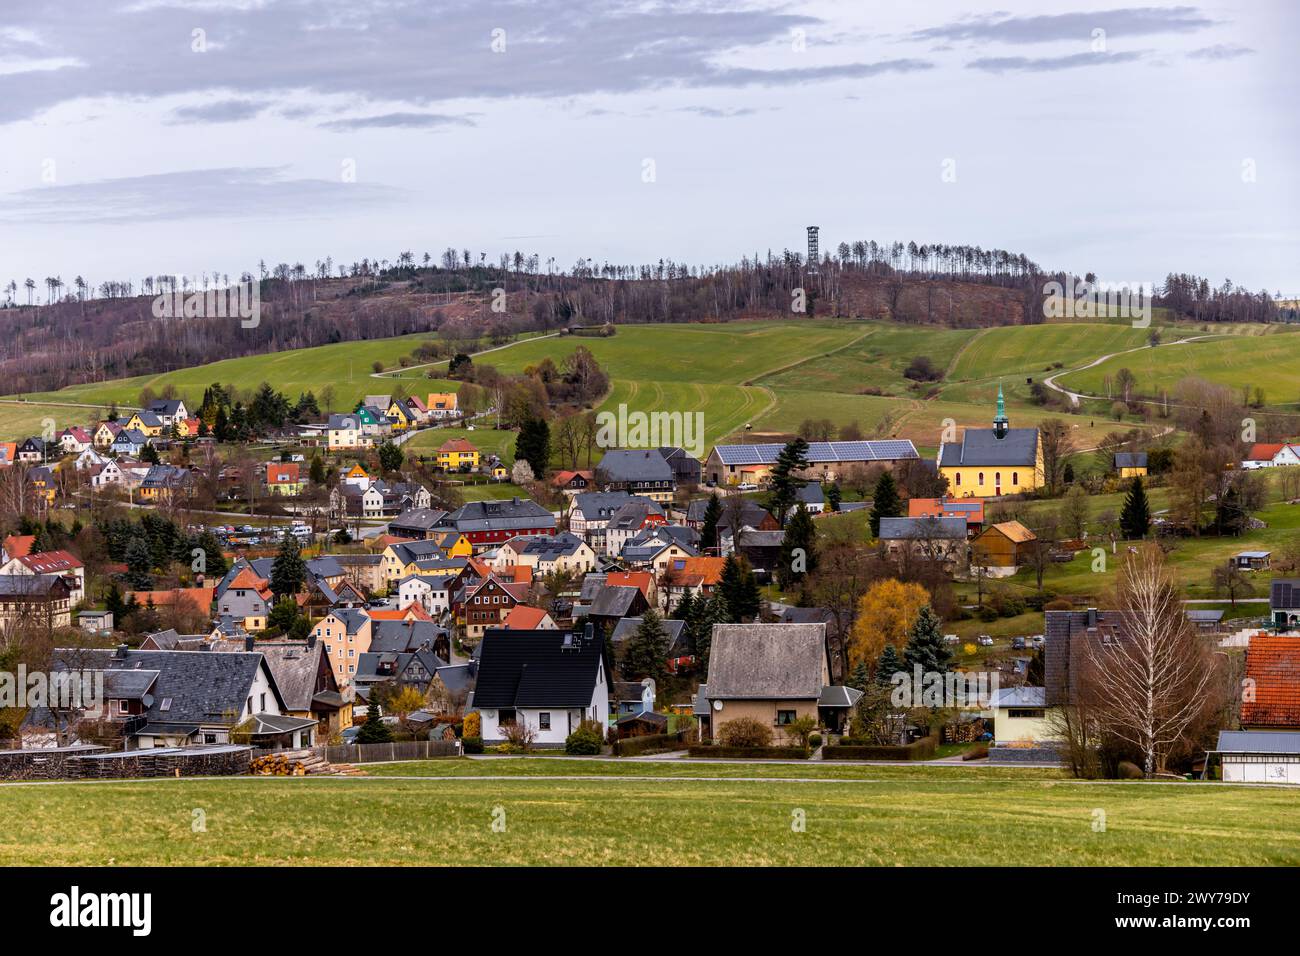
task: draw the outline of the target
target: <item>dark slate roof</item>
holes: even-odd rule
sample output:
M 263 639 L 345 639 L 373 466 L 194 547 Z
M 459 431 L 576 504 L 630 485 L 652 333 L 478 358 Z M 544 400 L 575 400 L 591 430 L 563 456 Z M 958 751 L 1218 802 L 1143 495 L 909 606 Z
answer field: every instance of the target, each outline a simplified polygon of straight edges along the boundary
M 324 671 L 332 672 L 332 668 L 321 668 L 321 660 L 325 653 L 323 644 L 318 642 L 309 648 L 306 642 L 257 642 L 256 647 L 264 656 L 288 709 L 298 711 L 308 711 L 316 694 L 317 676 Z
M 626 617 L 633 609 L 637 598 L 641 593 L 638 588 L 631 586 L 602 586 L 592 603 L 588 613 L 592 615 L 606 617 Z
M 159 674 L 158 670 L 147 670 L 112 671 L 105 672 L 103 692 L 105 699 L 115 700 L 120 699 L 126 700 L 143 698 L 153 687 Z
M 1116 453 L 1114 456 L 1114 465 L 1117 470 L 1127 468 L 1147 467 L 1148 463 L 1148 456 L 1146 452 L 1138 452 L 1134 453 Z
M 469 502 L 443 519 L 443 527 L 452 527 L 460 531 L 521 530 L 531 528 L 554 528 L 556 523 L 554 514 L 530 499 L 516 497 L 508 500 L 493 500 Z
M 611 492 L 585 492 L 574 496 L 571 511 L 580 511 L 584 519 L 589 521 L 606 519 L 629 501 L 636 497 L 625 491 L 613 491 Z
M 618 621 L 611 634 L 611 642 L 616 646 L 634 634 L 644 619 L 640 616 L 624 618 Z M 684 635 L 685 621 L 672 619 L 663 619 L 662 623 L 669 638 L 669 655 L 673 657 L 673 649 L 684 645 Z M 638 681 L 635 685 L 639 690 L 641 685 Z
M 538 535 L 524 536 L 513 539 L 509 542 L 520 555 L 537 556 L 539 560 L 549 562 L 577 553 L 585 543 L 581 537 L 567 532 L 563 532 L 555 535 Z
M 969 466 L 998 467 L 1032 467 L 1037 464 L 1038 430 L 1034 428 L 1010 428 L 1002 439 L 997 438 L 992 428 L 966 428 L 961 443 L 945 443 L 941 449 L 939 467 Z
M 675 477 L 673 470 L 664 457 L 657 449 L 615 449 L 607 452 L 597 467 L 595 473 L 609 483 L 671 482 Z
M 158 676 L 152 690 L 153 702 L 146 712 L 149 724 L 232 724 L 245 707 L 248 694 L 259 668 L 265 665 L 264 656 L 257 651 L 221 653 L 186 651 L 153 651 L 98 649 L 90 650 L 64 649 L 57 652 L 68 667 L 93 667 L 108 670 L 157 670 Z M 282 710 L 286 706 L 273 676 L 268 683 Z
M 823 687 L 818 702 L 818 707 L 850 708 L 854 706 L 864 696 L 864 692 L 855 688 L 841 685 L 828 685 Z
M 415 620 L 408 621 L 394 620 L 372 621 L 371 628 L 372 639 L 370 647 L 370 652 L 403 652 L 414 651 L 426 644 L 431 647 L 438 638 L 447 635 L 447 630 L 429 621 Z
M 477 670 L 477 663 L 473 664 L 451 664 L 438 667 L 437 675 L 449 692 L 454 693 L 471 690 L 474 686 L 475 675 Z
M 1189 609 L 1185 613 L 1188 620 L 1195 623 L 1216 623 L 1222 620 L 1225 612 L 1222 610 L 1200 609 Z
M 1050 610 L 1044 613 L 1044 680 L 1047 706 L 1055 706 L 1068 702 L 1070 690 L 1075 687 L 1081 656 L 1085 651 L 1085 641 L 1098 641 L 1109 635 L 1123 639 L 1122 615 L 1118 612 L 1092 609 L 1080 611 Z
M 820 624 L 717 624 L 713 629 L 707 682 L 710 699 L 819 699 L 823 691 L 826 660 L 826 625 Z
M 1291 609 L 1300 608 L 1300 579 L 1274 579 L 1271 584 L 1270 601 L 1270 606 L 1272 610 L 1283 609 L 1289 610 Z
M 921 539 L 965 539 L 967 535 L 967 520 L 963 517 L 881 517 L 878 537 L 882 540 Z
M 409 509 L 390 521 L 388 526 L 391 533 L 394 528 L 403 528 L 427 531 L 437 527 L 447 514 L 446 510 L 431 508 L 426 509 Z
M 613 529 L 640 529 L 649 515 L 663 515 L 663 510 L 658 504 L 650 499 L 642 497 L 633 497 L 609 517 L 608 528 Z
M 796 501 L 801 502 L 807 505 L 812 504 L 825 504 L 825 496 L 820 482 L 809 482 L 800 486 L 796 492 Z
M 327 428 L 338 430 L 359 430 L 361 427 L 361 420 L 357 415 L 353 414 L 344 415 L 342 414 L 330 414 L 328 421 Z
M 738 507 L 732 502 L 723 501 L 718 524 L 720 528 L 731 528 L 733 512 L 739 511 L 739 522 L 741 526 L 757 527 L 767 518 L 771 517 L 770 513 L 751 499 L 745 498 Z M 687 505 L 687 520 L 703 524 L 708 503 L 708 498 L 692 499 Z
M 298 718 L 287 716 L 261 713 L 253 715 L 249 733 L 254 736 L 288 733 L 316 726 L 318 722 L 315 718 Z
M 710 707 L 708 699 L 709 690 L 707 684 L 700 684 L 697 692 L 692 701 L 692 713 L 697 716 L 704 716 L 710 714 Z
M 1300 754 L 1300 732 L 1248 731 L 1220 731 L 1215 752 L 1230 753 L 1280 755 L 1289 755 Z
M 589 707 L 595 693 L 597 678 L 603 669 L 604 645 L 599 638 L 585 638 L 583 634 L 554 630 L 514 630 L 488 629 L 480 643 L 474 702 L 475 708 L 552 707 Z

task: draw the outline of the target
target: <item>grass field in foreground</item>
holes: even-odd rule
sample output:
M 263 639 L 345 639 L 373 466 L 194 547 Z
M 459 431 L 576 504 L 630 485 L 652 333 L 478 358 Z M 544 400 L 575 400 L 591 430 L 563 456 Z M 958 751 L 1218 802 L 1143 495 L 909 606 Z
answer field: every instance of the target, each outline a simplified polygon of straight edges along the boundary
M 1300 801 L 1288 790 L 1189 784 L 1085 784 L 1027 776 L 1017 780 L 987 780 L 974 769 L 933 770 L 928 774 L 833 781 L 593 778 L 572 780 L 518 775 L 507 779 L 243 778 L 1 787 L 0 798 L 7 819 L 23 821 L 0 836 L 0 863 L 7 865 L 521 865 L 983 865 L 1223 865 L 1300 863 Z M 1093 829 L 1100 809 L 1105 815 L 1105 832 Z M 636 772 L 652 774 L 653 763 L 637 762 Z M 806 832 L 795 832 L 792 823 L 801 812 Z M 206 830 L 194 833 L 199 810 Z M 493 819 L 505 821 L 504 832 L 493 830 Z

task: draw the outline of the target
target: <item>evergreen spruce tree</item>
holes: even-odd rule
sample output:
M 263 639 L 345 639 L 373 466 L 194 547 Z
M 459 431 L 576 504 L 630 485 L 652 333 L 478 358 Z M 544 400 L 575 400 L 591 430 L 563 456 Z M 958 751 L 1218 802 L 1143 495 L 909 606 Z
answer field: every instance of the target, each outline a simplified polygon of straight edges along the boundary
M 705 511 L 701 530 L 700 545 L 701 551 L 719 548 L 718 524 L 722 516 L 722 506 L 718 495 L 715 493 L 710 495 Z
M 550 440 L 549 427 L 544 419 L 530 417 L 522 422 L 516 442 L 515 459 L 528 461 L 536 480 L 542 480 L 549 465 L 550 453 Z
M 893 675 L 904 670 L 904 661 L 893 644 L 886 643 L 875 665 L 874 681 L 878 686 L 887 687 L 891 685 Z
M 361 744 L 392 742 L 392 730 L 382 721 L 374 687 L 372 688 L 366 716 L 366 722 L 357 730 L 356 741 Z
M 919 664 L 923 673 L 930 672 L 946 673 L 950 667 L 951 653 L 943 639 L 940 620 L 927 604 L 919 613 L 909 633 L 909 639 L 904 649 L 903 662 L 906 670 L 910 672 Z
M 272 592 L 279 598 L 295 595 L 300 589 L 306 578 L 306 565 L 302 558 L 297 541 L 292 535 L 286 533 L 282 538 L 278 554 L 273 564 L 270 582 Z
M 816 542 L 816 532 L 811 515 L 800 502 L 788 520 L 782 542 L 777 570 L 778 583 L 784 591 L 792 584 L 803 580 L 806 574 L 813 572 L 817 565 Z
M 732 623 L 743 623 L 751 621 L 759 614 L 761 603 L 761 594 L 754 573 L 747 559 L 734 553 L 728 556 L 724 564 L 718 588 L 718 592 L 727 610 L 728 619 Z
M 672 619 L 690 622 L 695 612 L 695 599 L 691 591 L 687 591 L 683 596 L 674 609 L 671 615 Z
M 688 623 L 687 628 L 693 654 L 696 658 L 696 671 L 707 677 L 711 648 L 712 633 L 714 624 L 730 623 L 729 611 L 721 595 L 716 594 L 709 598 L 701 596 L 695 601 L 695 615 Z
M 1148 532 L 1151 518 L 1148 500 L 1140 476 L 1135 476 L 1133 480 L 1121 512 L 1120 525 L 1123 536 L 1127 539 L 1140 539 L 1145 537 Z
M 152 586 L 152 573 L 153 563 L 150 549 L 146 540 L 142 537 L 133 537 L 126 547 L 124 559 L 127 566 L 126 581 L 133 590 L 149 590 Z
M 869 667 L 866 661 L 859 661 L 846 682 L 847 686 L 865 692 L 871 682 L 871 676 Z
M 310 466 L 309 476 L 314 485 L 324 485 L 326 473 L 323 460 L 319 453 L 313 456 Z
M 833 482 L 825 489 L 825 496 L 827 501 L 827 505 L 832 512 L 838 512 L 842 499 L 842 492 L 837 482 Z
M 885 471 L 881 475 L 876 484 L 873 494 L 873 506 L 870 513 L 870 524 L 872 537 L 879 537 L 880 520 L 884 517 L 899 517 L 902 513 L 902 503 L 898 493 L 897 486 L 891 472 Z
M 769 509 L 779 524 L 784 524 L 786 516 L 795 503 L 798 490 L 804 483 L 797 475 L 808 467 L 807 455 L 809 447 L 807 441 L 801 437 L 797 437 L 783 447 L 769 475 Z
M 399 470 L 404 460 L 404 455 L 400 447 L 391 441 L 384 441 L 377 450 L 380 467 L 384 473 L 392 473 Z
M 669 638 L 660 615 L 651 607 L 646 610 L 637 629 L 624 643 L 622 658 L 619 664 L 619 671 L 623 681 L 636 681 L 646 677 L 654 679 L 661 686 L 667 675 L 667 656 L 669 649 Z

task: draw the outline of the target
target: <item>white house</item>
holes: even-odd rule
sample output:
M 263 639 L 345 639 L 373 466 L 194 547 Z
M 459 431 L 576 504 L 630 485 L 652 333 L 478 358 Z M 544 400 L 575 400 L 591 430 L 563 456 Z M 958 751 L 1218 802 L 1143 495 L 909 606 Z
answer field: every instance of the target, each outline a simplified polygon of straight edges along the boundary
M 506 738 L 505 726 L 522 724 L 532 731 L 534 746 L 562 746 L 566 738 L 584 720 L 595 721 L 603 730 L 609 723 L 609 676 L 603 641 L 593 633 L 552 630 L 505 630 L 488 628 L 479 646 L 479 660 L 475 689 L 469 706 L 480 713 L 482 738 L 485 744 L 503 742 Z
M 346 415 L 332 414 L 329 419 L 327 427 L 328 444 L 330 449 L 352 449 L 360 446 L 361 422 L 357 415 Z
M 398 606 L 405 607 L 413 603 L 417 603 L 432 616 L 436 617 L 447 612 L 450 608 L 451 590 L 457 578 L 453 576 L 423 575 L 409 575 L 397 583 Z

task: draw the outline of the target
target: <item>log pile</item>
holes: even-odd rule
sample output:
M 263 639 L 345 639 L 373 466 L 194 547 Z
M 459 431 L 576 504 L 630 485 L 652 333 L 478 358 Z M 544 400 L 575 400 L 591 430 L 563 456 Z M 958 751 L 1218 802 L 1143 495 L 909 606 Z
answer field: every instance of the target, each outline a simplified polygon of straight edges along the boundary
M 348 764 L 330 764 L 319 752 L 309 749 L 301 749 L 274 753 L 253 759 L 251 773 L 258 775 L 293 776 L 318 775 L 364 775 L 364 772 Z
M 284 753 L 275 753 L 252 759 L 249 772 L 254 775 L 273 776 L 305 776 L 307 771 L 303 764 L 297 761 L 291 761 Z

